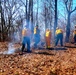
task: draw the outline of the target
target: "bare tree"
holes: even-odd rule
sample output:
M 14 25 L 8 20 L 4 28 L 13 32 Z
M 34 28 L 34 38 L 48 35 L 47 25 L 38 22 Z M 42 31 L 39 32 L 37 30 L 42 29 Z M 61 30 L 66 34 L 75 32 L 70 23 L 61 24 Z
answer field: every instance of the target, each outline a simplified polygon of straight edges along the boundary
M 76 10 L 76 6 L 74 9 L 72 8 L 73 4 L 73 0 L 64 0 L 64 2 L 66 7 L 67 13 L 67 20 L 66 33 L 66 40 L 65 38 L 66 42 L 69 42 L 70 34 L 70 28 L 71 24 L 70 20 L 71 14 Z
M 30 21 L 31 25 L 31 30 L 33 33 L 33 0 L 29 0 L 29 12 L 28 17 L 28 21 Z
M 3 28 L 5 24 L 4 13 L 3 14 L 4 11 L 2 7 L 2 1 L 0 0 L 0 8 L 1 20 L 1 40 L 4 41 L 4 32 Z
M 27 16 L 28 9 L 27 11 L 28 5 L 28 0 L 19 0 L 21 4 L 22 6 L 23 4 L 24 10 L 24 15 L 25 13 L 24 18 L 28 19 L 27 18 L 28 14 Z
M 56 30 L 58 17 L 57 16 L 57 0 L 55 0 L 55 17 L 54 28 L 54 38 L 55 36 L 55 32 Z
M 39 7 L 39 0 L 37 0 L 37 8 L 36 19 L 36 24 L 38 24 L 38 17 L 39 13 L 38 15 Z
M 18 4 L 18 1 L 12 0 L 3 0 L 2 2 L 1 11 L 2 9 L 1 14 L 2 18 L 1 16 L 2 22 L 1 20 L 2 25 L 1 23 L 2 27 L 1 30 L 2 28 L 2 35 L 3 33 L 2 38 L 9 38 L 8 37 L 10 34 L 12 30 L 13 28 L 14 30 L 14 25 L 20 14 L 20 10 L 21 6 L 22 5 Z M 6 35 L 8 36 L 3 36 Z M 5 40 L 6 39 L 4 39 L 4 40 Z
M 55 1 L 51 0 L 44 0 L 43 3 L 43 7 L 42 11 L 43 9 L 42 14 L 43 18 L 44 16 L 45 29 L 49 27 L 50 28 L 52 28 L 54 15 L 53 12 L 54 14 L 54 3 L 53 2 Z

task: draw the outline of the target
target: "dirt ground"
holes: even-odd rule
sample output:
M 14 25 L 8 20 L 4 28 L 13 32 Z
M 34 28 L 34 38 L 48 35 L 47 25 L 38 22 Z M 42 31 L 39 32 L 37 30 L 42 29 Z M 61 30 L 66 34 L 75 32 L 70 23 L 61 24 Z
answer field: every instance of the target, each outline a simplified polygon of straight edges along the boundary
M 18 49 L 20 52 L 20 49 L 21 45 L 19 44 L 14 44 L 15 50 L 18 50 L 14 52 L 16 53 L 8 54 L 7 55 L 8 46 L 8 42 L 0 42 L 0 75 L 76 75 L 76 48 L 74 47 L 70 47 L 71 46 L 73 46 L 69 44 L 69 46 L 69 47 L 66 47 L 62 48 L 58 47 L 50 49 L 51 50 L 43 49 L 32 49 L 32 53 L 26 53 L 26 51 L 23 55 L 19 55 Z M 4 55 L 5 50 L 6 52 Z

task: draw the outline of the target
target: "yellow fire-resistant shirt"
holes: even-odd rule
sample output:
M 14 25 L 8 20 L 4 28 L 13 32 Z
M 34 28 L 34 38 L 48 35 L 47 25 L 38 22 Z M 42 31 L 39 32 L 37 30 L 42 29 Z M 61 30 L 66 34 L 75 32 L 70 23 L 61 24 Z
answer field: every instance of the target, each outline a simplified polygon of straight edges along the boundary
M 62 30 L 63 29 L 57 29 L 56 31 L 56 35 L 62 33 L 63 33 Z
M 26 33 L 27 29 L 23 29 L 22 32 L 22 36 L 26 36 Z
M 26 36 L 30 37 L 31 33 L 31 30 L 27 28 L 26 28 L 22 30 L 22 35 L 23 37 Z
M 34 29 L 34 34 L 36 34 L 36 26 Z
M 46 30 L 46 34 L 45 35 L 46 37 L 50 36 L 50 30 Z
M 76 30 L 74 30 L 74 35 L 76 35 Z

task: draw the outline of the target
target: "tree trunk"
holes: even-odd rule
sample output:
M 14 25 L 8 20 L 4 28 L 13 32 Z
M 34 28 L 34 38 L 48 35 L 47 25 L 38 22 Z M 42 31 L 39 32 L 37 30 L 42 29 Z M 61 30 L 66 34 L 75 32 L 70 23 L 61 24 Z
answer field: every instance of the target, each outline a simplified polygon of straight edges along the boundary
M 39 5 L 39 1 L 37 0 L 37 8 L 36 19 L 36 26 L 38 23 L 38 13 Z
M 31 10 L 30 16 L 31 14 L 30 18 L 31 16 L 31 30 L 33 34 L 34 25 L 33 27 L 33 0 L 31 0 L 31 8 L 30 12 Z
M 47 24 L 47 12 L 46 3 L 45 6 L 45 31 L 48 25 Z
M 66 29 L 66 38 L 65 40 L 68 44 L 69 43 L 70 31 L 70 18 L 71 14 L 69 13 L 68 12 L 68 16 Z
M 4 19 L 2 11 L 1 0 L 0 0 L 0 4 L 1 16 L 1 41 L 4 41 L 4 35 L 3 26 L 3 22 L 4 21 L 3 17 Z
M 54 28 L 54 39 L 55 37 L 55 33 L 57 25 L 57 18 L 58 20 L 57 13 L 57 0 L 55 0 L 55 17 Z
M 70 25 L 71 27 L 70 21 L 70 17 L 72 13 L 76 10 L 76 6 L 72 11 L 73 1 L 74 0 L 66 0 L 64 1 L 65 3 L 66 9 L 68 14 L 67 17 L 68 15 L 67 20 L 66 32 L 66 36 L 65 40 L 68 44 L 70 41 L 69 42 L 70 35 Z
M 26 9 L 25 12 L 26 10 L 26 21 L 27 19 L 27 0 L 26 1 L 26 7 L 25 5 Z

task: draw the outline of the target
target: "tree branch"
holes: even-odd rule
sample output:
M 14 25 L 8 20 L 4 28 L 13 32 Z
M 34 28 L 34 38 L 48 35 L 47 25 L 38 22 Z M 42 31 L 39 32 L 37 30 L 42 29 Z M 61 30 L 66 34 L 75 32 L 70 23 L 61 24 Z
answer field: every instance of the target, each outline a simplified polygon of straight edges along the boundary
M 76 8 L 75 6 L 74 11 L 73 9 L 70 13 L 74 12 L 76 9 Z
M 25 7 L 26 7 L 25 1 L 24 3 L 22 0 L 21 0 L 20 0 Z
M 69 11 L 67 6 L 68 0 L 67 0 L 65 1 L 64 2 L 66 7 L 67 13 Z
M 68 0 L 66 0 L 65 2 L 67 5 Z

